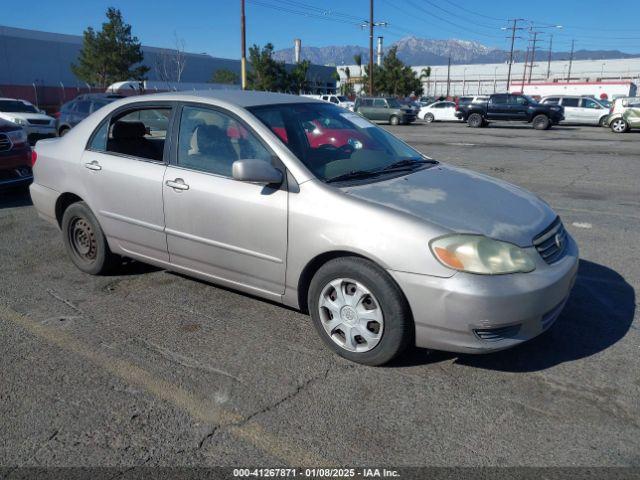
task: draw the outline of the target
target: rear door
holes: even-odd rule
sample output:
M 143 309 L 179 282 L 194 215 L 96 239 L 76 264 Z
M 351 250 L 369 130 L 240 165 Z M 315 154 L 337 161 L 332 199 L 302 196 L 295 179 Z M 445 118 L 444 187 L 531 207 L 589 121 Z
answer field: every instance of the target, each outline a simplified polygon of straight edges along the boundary
M 584 118 L 581 111 L 580 104 L 580 98 L 572 97 L 563 97 L 561 103 L 564 108 L 564 115 L 566 123 L 584 123 Z
M 487 105 L 487 117 L 494 120 L 506 119 L 509 117 L 510 113 L 508 102 L 509 95 L 503 94 L 492 95 Z M 470 103 L 466 106 L 469 108 L 472 108 L 474 104 Z
M 82 157 L 81 172 L 86 194 L 85 199 L 98 219 L 111 245 L 116 245 L 125 253 L 134 257 L 156 259 L 167 262 L 169 258 L 164 230 L 163 193 L 163 180 L 167 164 L 167 132 L 173 109 L 172 103 L 145 103 L 141 102 L 118 109 L 103 122 L 93 135 Z M 154 127 L 139 120 L 142 110 L 152 110 L 165 119 L 164 125 L 158 124 Z
M 166 221 L 167 242 L 171 263 L 195 273 L 275 295 L 284 293 L 287 240 L 287 197 L 286 182 L 281 186 L 266 186 L 237 181 L 232 178 L 232 163 L 241 159 L 258 159 L 280 165 L 272 152 L 249 127 L 228 111 L 207 105 L 187 104 L 182 107 L 174 137 L 176 146 L 172 153 L 172 160 L 166 172 L 164 186 L 164 210 Z
M 388 120 L 388 106 L 384 98 L 375 98 L 373 101 L 373 110 L 372 108 L 373 115 L 372 119 L 380 121 L 384 121 Z

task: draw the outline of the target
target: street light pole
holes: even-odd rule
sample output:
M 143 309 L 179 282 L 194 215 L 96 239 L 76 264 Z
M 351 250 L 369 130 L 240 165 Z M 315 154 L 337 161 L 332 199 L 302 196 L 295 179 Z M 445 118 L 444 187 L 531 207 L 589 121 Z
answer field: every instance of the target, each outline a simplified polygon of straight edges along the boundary
M 374 19 L 374 0 L 370 0 L 370 9 L 369 32 L 369 73 L 369 95 L 372 96 L 373 94 L 373 64 L 374 66 L 373 57 L 373 53 Z
M 243 90 L 246 90 L 247 85 L 246 68 L 246 39 L 245 4 L 245 0 L 241 0 L 241 64 L 241 86 Z
M 547 74 L 547 78 L 550 78 L 551 74 L 551 66 L 552 52 L 553 38 L 553 34 L 550 34 L 549 48 L 548 55 L 548 63 Z
M 573 58 L 574 54 L 574 50 L 575 40 L 572 40 L 572 44 L 570 57 L 568 71 L 567 78 L 567 82 L 569 83 L 571 79 L 571 73 Z

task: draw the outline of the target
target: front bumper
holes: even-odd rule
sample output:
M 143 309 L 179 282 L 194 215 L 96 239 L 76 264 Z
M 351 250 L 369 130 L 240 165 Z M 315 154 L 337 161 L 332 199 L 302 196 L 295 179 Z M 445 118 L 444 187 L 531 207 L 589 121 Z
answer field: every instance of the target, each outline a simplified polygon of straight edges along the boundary
M 26 186 L 33 181 L 33 176 L 31 166 L 31 148 L 21 148 L 19 149 L 14 149 L 0 153 L 0 189 Z
M 501 275 L 477 275 L 458 272 L 449 279 L 396 271 L 389 272 L 403 290 L 412 310 L 415 324 L 416 345 L 420 347 L 463 353 L 486 353 L 511 347 L 533 338 L 548 329 L 558 317 L 574 284 L 578 269 L 579 253 L 575 241 L 568 235 L 568 243 L 564 256 L 552 265 L 546 264 L 533 248 L 537 258 L 536 270 L 528 273 Z

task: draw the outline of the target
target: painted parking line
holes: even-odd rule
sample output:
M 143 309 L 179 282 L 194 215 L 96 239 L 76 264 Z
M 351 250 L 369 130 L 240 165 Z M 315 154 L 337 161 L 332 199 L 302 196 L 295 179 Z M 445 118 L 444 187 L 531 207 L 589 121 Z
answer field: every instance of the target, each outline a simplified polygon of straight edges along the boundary
M 301 448 L 298 444 L 294 444 L 267 431 L 254 421 L 245 422 L 245 417 L 222 408 L 214 401 L 199 396 L 178 386 L 157 377 L 148 371 L 132 363 L 110 356 L 99 350 L 95 350 L 75 337 L 67 333 L 40 323 L 4 305 L 0 305 L 0 319 L 13 323 L 27 330 L 34 336 L 60 348 L 79 356 L 129 384 L 138 386 L 150 394 L 188 413 L 194 420 L 219 427 L 223 427 L 234 436 L 250 444 L 271 456 L 281 460 L 291 466 L 326 466 L 330 463 Z

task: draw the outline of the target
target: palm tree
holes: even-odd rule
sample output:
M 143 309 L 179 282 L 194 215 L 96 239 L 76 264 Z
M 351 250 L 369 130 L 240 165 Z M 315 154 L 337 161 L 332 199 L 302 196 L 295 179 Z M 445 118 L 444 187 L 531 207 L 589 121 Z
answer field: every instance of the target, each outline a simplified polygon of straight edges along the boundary
M 359 77 L 362 77 L 362 56 L 359 52 L 357 55 L 356 53 L 353 57 L 355 63 L 359 68 Z
M 424 83 L 425 79 L 427 81 L 426 82 L 430 84 L 430 80 L 431 72 L 431 67 L 426 67 L 421 70 L 419 77 L 420 81 Z M 428 90 L 430 90 L 430 86 L 429 84 L 429 86 Z

